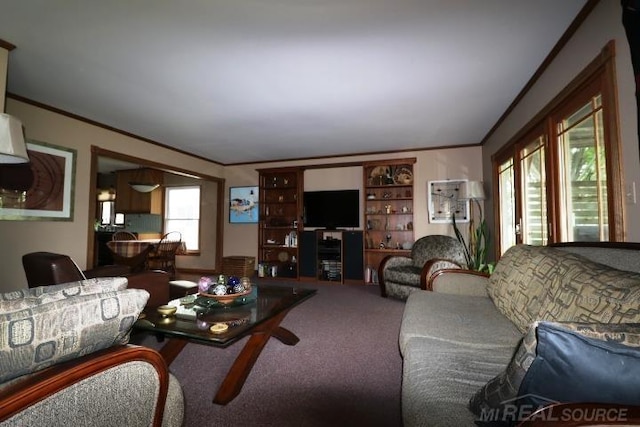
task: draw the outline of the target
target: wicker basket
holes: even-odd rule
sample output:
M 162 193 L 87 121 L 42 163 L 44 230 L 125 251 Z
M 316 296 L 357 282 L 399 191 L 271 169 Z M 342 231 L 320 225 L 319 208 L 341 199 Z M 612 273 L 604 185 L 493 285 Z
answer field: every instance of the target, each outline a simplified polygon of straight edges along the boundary
M 241 277 L 245 276 L 250 277 L 254 275 L 255 269 L 255 257 L 241 256 L 232 256 L 228 257 L 223 257 L 222 270 L 224 275 L 231 275 Z

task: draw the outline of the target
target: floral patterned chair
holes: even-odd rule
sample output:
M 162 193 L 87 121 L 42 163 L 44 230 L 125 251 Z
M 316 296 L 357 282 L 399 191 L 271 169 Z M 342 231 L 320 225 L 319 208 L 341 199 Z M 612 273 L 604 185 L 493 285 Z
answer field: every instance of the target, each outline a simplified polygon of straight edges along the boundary
M 410 257 L 390 255 L 384 258 L 380 264 L 378 271 L 380 290 L 383 297 L 391 296 L 399 299 L 406 300 L 410 293 L 419 290 L 427 290 L 427 283 L 430 276 L 435 272 L 441 269 L 462 269 L 466 265 L 463 246 L 456 238 L 444 235 L 428 235 L 417 240 L 412 248 Z

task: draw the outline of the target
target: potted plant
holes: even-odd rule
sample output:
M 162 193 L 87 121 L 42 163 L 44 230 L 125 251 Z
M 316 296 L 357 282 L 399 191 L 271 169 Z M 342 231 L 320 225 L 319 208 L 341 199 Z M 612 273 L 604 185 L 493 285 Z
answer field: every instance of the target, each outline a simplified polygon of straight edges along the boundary
M 485 197 L 481 181 L 468 181 L 464 187 L 462 197 L 475 203 L 479 213 L 480 219 L 479 225 L 475 227 L 473 215 L 470 215 L 468 237 L 469 241 L 467 243 L 462 233 L 456 223 L 455 212 L 452 216 L 452 223 L 456 237 L 463 247 L 464 251 L 465 260 L 469 269 L 492 274 L 495 263 L 487 263 L 487 250 L 490 243 L 490 235 L 488 227 L 484 218 L 479 200 L 483 200 Z M 470 206 L 470 210 L 473 210 L 473 206 Z

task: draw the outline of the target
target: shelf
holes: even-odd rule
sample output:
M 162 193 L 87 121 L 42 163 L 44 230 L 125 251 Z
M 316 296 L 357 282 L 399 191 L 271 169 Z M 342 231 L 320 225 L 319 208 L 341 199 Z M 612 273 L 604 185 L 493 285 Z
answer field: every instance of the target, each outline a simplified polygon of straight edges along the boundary
M 371 216 L 394 216 L 407 215 L 411 215 L 412 217 L 413 213 L 411 212 L 404 212 L 406 213 L 399 212 L 395 212 L 397 213 L 392 213 L 388 214 L 384 213 L 366 213 L 366 215 Z
M 259 218 L 258 255 L 259 272 L 264 276 L 270 276 L 273 269 L 277 270 L 276 277 L 298 278 L 299 243 L 298 239 L 302 231 L 299 220 L 301 216 L 302 204 L 303 175 L 301 168 L 271 168 L 269 169 L 259 169 L 259 204 L 260 214 Z M 296 244 L 285 244 L 292 242 Z
M 414 229 L 414 171 L 415 157 L 404 159 L 393 159 L 382 161 L 366 162 L 363 166 L 364 210 L 364 223 L 366 228 L 364 238 L 364 252 L 365 264 L 367 268 L 376 270 L 384 256 L 391 255 L 409 256 L 411 250 L 402 249 L 402 245 L 413 245 L 415 240 Z
M 367 185 L 366 188 L 377 189 L 391 188 L 406 187 L 413 187 L 413 184 L 389 184 L 385 185 Z

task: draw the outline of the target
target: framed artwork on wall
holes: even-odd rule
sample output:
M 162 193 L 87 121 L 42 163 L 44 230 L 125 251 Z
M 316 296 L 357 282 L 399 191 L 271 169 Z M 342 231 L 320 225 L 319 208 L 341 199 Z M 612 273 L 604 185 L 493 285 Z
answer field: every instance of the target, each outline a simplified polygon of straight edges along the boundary
M 76 150 L 31 140 L 26 143 L 30 163 L 0 165 L 0 220 L 54 220 L 73 221 Z
M 469 221 L 469 200 L 460 200 L 460 191 L 462 184 L 469 180 L 464 179 L 454 180 L 428 181 L 428 189 L 429 221 L 432 223 L 448 223 L 452 222 L 452 217 L 455 213 L 456 223 Z
M 243 187 L 230 187 L 229 208 L 229 223 L 258 223 L 258 186 L 245 186 Z

